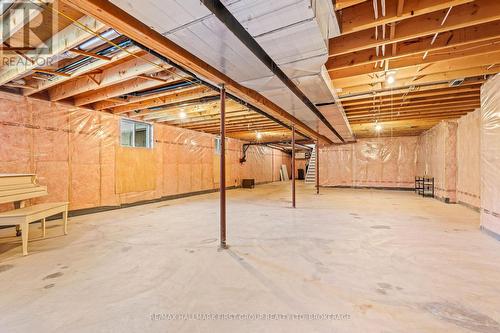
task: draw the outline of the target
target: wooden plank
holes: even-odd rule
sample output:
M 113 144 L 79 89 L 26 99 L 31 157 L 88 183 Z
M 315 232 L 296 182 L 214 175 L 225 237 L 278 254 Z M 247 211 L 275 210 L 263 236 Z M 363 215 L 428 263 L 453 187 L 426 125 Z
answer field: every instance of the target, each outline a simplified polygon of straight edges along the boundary
M 72 49 L 71 48 L 70 52 L 80 55 L 91 57 L 97 59 L 103 60 L 108 62 L 111 61 L 111 58 L 106 56 L 100 55 L 97 54 L 92 52 L 88 52 L 83 50 L 75 49 L 76 48 Z
M 435 83 L 436 82 L 448 82 L 455 79 L 465 78 L 498 73 L 498 67 L 493 67 L 489 69 L 483 66 L 461 70 L 451 71 L 435 74 L 427 75 L 422 77 L 410 78 L 399 80 L 391 86 L 389 86 L 383 82 L 377 82 L 377 84 L 367 84 L 356 86 L 343 88 L 341 94 L 351 94 L 365 92 L 369 92 L 377 89 L 386 88 L 398 89 L 400 87 L 405 87 L 414 85 Z
M 133 113 L 129 114 L 131 118 L 141 118 L 147 120 L 153 120 L 157 122 L 170 121 L 179 119 L 179 113 L 181 108 L 178 106 L 168 106 L 157 111 L 150 112 L 144 115 Z M 226 112 L 230 113 L 231 112 L 244 111 L 248 112 L 248 108 L 244 107 L 239 104 L 234 102 L 230 104 L 230 100 L 226 100 Z M 206 108 L 209 108 L 211 114 L 220 114 L 220 106 L 219 102 L 213 101 L 209 103 L 197 104 L 198 105 L 202 105 Z M 198 112 L 195 110 L 196 106 L 189 107 L 189 106 L 182 107 L 187 115 L 187 117 L 190 117 Z
M 41 13 L 39 9 L 35 6 L 28 2 L 8 12 L 7 16 L 2 18 L 2 24 L 0 24 L 0 44 L 1 44 L 10 38 L 24 26 L 26 22 L 30 22 Z
M 159 81 L 155 80 L 149 80 L 142 77 L 133 78 L 127 81 L 96 90 L 87 92 L 74 97 L 74 105 L 79 106 L 86 105 L 107 99 L 137 91 L 154 88 L 166 85 L 166 83 L 175 81 L 175 77 L 171 76 L 168 80 L 163 80 Z
M 71 77 L 71 74 L 69 74 L 62 72 L 58 72 L 54 70 L 42 69 L 38 68 L 34 70 L 35 72 L 48 74 L 56 76 L 69 77 L 67 78 Z
M 438 11 L 402 21 L 398 24 L 395 36 L 393 40 L 385 39 L 387 40 L 376 39 L 373 29 L 365 30 L 333 38 L 329 40 L 329 52 L 330 56 L 336 56 L 362 50 L 376 47 L 378 45 L 385 45 L 395 42 L 399 42 L 446 31 L 468 27 L 474 25 L 495 21 L 500 19 L 500 3 L 496 0 L 475 0 L 474 2 L 454 7 L 452 12 L 442 26 L 441 23 L 445 15 L 447 10 Z
M 130 56 L 130 54 L 135 54 L 140 51 L 137 47 L 134 46 L 127 48 L 128 53 L 124 51 L 116 54 L 112 57 L 110 61 L 104 60 L 99 59 L 87 65 L 77 69 L 72 73 L 73 77 L 78 77 L 87 74 L 89 74 L 94 71 L 97 70 L 103 66 L 119 61 L 126 58 Z M 23 96 L 29 96 L 57 85 L 66 82 L 71 78 L 60 77 L 56 77 L 49 81 L 38 82 L 37 88 L 33 91 L 25 91 Z
M 35 63 L 27 62 L 20 57 L 15 63 L 15 66 L 6 66 L 0 70 L 0 86 L 10 81 L 23 76 L 38 67 L 38 64 L 43 63 L 48 63 L 49 59 L 56 55 L 64 52 L 82 43 L 93 36 L 79 26 L 71 25 L 60 31 L 46 41 L 45 41 L 44 45 L 52 45 L 51 53 L 47 54 L 42 52 L 40 48 L 38 48 L 32 51 L 28 51 L 25 55 L 33 59 L 37 59 Z M 103 28 L 104 24 L 91 17 L 86 16 L 78 20 L 79 23 L 95 31 Z
M 366 2 L 368 0 L 335 0 L 334 2 L 336 11 L 337 10 L 341 10 L 345 8 Z
M 345 108 L 345 111 L 348 116 L 353 114 L 360 113 L 364 111 L 382 110 L 399 109 L 403 109 L 407 107 L 412 107 L 441 106 L 461 104 L 476 103 L 474 104 L 480 103 L 480 99 L 478 95 L 471 98 L 462 98 L 447 100 L 439 100 L 429 101 L 425 100 L 419 101 L 409 101 L 402 103 L 389 103 L 382 105 L 378 105 L 372 106 L 370 105 L 353 108 Z
M 467 63 L 468 61 L 476 56 L 485 56 L 489 54 L 495 55 L 500 49 L 500 37 L 499 39 L 477 43 L 473 43 L 463 47 L 454 47 L 450 49 L 445 49 L 433 54 L 429 53 L 424 59 L 421 54 L 405 57 L 395 58 L 388 62 L 388 65 L 381 69 L 380 68 L 374 69 L 373 64 L 369 64 L 354 66 L 348 68 L 338 69 L 329 72 L 332 79 L 351 77 L 358 75 L 377 73 L 380 73 L 384 71 L 398 70 L 417 66 L 424 67 L 430 64 L 453 60 L 458 60 L 454 63 L 460 62 Z M 473 65 L 468 67 L 475 67 Z
M 479 103 L 474 104 L 467 104 L 436 108 L 430 107 L 420 108 L 406 109 L 394 108 L 394 110 L 387 110 L 379 112 L 376 111 L 371 113 L 358 114 L 354 115 L 349 115 L 348 118 L 350 122 L 353 121 L 371 119 L 376 119 L 380 117 L 396 117 L 410 115 L 418 115 L 422 117 L 426 114 L 432 113 L 439 114 L 447 114 L 455 112 L 461 112 L 465 110 L 472 110 L 480 107 Z
M 135 192 L 151 191 L 156 189 L 156 170 L 155 149 L 124 147 L 118 146 L 116 149 L 116 193 L 119 194 Z
M 341 20 L 341 31 L 343 35 L 364 30 L 374 28 L 381 25 L 394 23 L 401 20 L 415 17 L 437 11 L 446 9 L 475 1 L 473 0 L 406 0 L 403 6 L 399 7 L 400 0 L 385 0 L 386 14 L 385 16 L 380 15 L 375 21 L 373 13 L 373 5 L 372 1 L 362 3 L 358 5 L 347 8 L 342 11 Z
M 373 99 L 374 95 L 376 98 L 394 96 L 405 94 L 413 94 L 427 92 L 437 92 L 439 95 L 441 91 L 448 89 L 451 93 L 454 89 L 463 88 L 467 88 L 469 87 L 474 90 L 479 89 L 481 84 L 485 81 L 484 77 L 475 77 L 473 78 L 469 78 L 457 87 L 450 87 L 448 82 L 438 83 L 432 83 L 428 85 L 419 85 L 405 87 L 403 86 L 398 86 L 383 90 L 377 90 L 371 89 L 367 91 L 360 92 L 362 93 L 357 92 L 351 95 L 347 95 L 348 91 L 342 89 L 338 89 L 339 98 L 341 102 L 358 101 L 368 99 Z
M 136 115 L 142 115 L 151 114 L 161 112 L 157 110 L 145 110 L 146 109 L 152 107 L 157 107 L 173 103 L 182 102 L 203 97 L 215 95 L 215 91 L 210 88 L 203 86 L 196 85 L 188 89 L 184 89 L 181 91 L 171 91 L 170 94 L 164 96 L 116 107 L 111 109 L 112 113 L 119 114 L 132 111 L 144 110 Z
M 139 58 L 135 57 L 125 62 L 120 63 L 112 67 L 104 69 L 101 74 L 96 75 L 97 79 L 93 80 L 87 76 L 81 76 L 72 80 L 56 86 L 49 89 L 50 101 L 57 101 L 93 90 L 102 88 L 123 82 L 142 74 L 152 72 L 156 72 L 170 69 L 171 67 L 163 63 L 158 59 L 151 55 L 146 55 Z
M 442 119 L 440 120 L 449 119 L 455 119 L 465 115 L 470 112 L 474 111 L 474 109 L 469 109 L 467 110 L 458 111 L 454 112 L 450 112 L 449 114 L 442 114 L 438 113 L 434 114 L 426 113 L 419 114 L 406 116 L 403 115 L 399 116 L 390 116 L 388 115 L 371 118 L 360 120 L 350 120 L 349 122 L 354 125 L 354 124 L 367 123 L 374 123 L 375 118 L 379 121 L 394 120 L 407 120 L 405 121 L 414 120 L 419 120 L 423 118 L 428 119 Z
M 461 70 L 483 66 L 488 66 L 494 64 L 500 63 L 500 50 L 495 50 L 491 52 L 473 55 L 460 58 L 441 61 L 423 66 L 418 65 L 404 68 L 396 69 L 394 75 L 396 81 L 419 76 L 424 76 Z M 367 84 L 372 84 L 378 82 L 386 82 L 386 70 L 370 73 L 371 75 L 364 74 L 333 79 L 332 80 L 333 85 L 337 87 L 342 87 L 357 86 Z
M 383 105 L 403 101 L 411 101 L 411 102 L 423 100 L 432 101 L 438 101 L 463 97 L 474 98 L 479 98 L 480 94 L 479 87 L 472 89 L 465 89 L 456 91 L 452 88 L 436 91 L 413 92 L 406 94 L 398 94 L 391 97 L 388 96 L 357 100 L 341 102 L 345 110 L 353 108 L 351 107 L 374 105 Z
M 330 57 L 326 64 L 328 71 L 345 68 L 352 66 L 368 64 L 374 64 L 375 62 L 409 56 L 417 55 L 422 56 L 426 51 L 430 51 L 451 50 L 455 47 L 465 46 L 471 44 L 490 41 L 499 38 L 500 24 L 500 20 L 487 23 L 443 32 L 438 35 L 432 44 L 433 35 L 401 42 L 397 44 L 397 55 L 392 55 L 388 53 L 384 56 L 380 53 L 378 57 L 374 49 L 368 49 L 342 55 Z

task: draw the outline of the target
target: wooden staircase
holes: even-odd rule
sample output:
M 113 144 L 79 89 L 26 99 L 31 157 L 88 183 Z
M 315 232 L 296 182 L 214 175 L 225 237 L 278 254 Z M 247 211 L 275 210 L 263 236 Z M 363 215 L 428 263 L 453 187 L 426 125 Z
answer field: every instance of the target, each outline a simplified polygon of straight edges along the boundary
M 305 183 L 315 183 L 316 179 L 316 147 L 314 147 L 311 153 L 310 159 L 309 160 L 309 164 L 305 179 Z

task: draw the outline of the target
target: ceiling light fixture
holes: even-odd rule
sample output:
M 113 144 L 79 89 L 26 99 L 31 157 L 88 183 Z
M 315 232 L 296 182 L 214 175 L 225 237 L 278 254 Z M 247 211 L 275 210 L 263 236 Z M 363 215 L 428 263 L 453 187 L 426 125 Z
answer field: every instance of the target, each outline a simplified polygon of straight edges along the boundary
M 383 128 L 382 125 L 377 122 L 377 124 L 376 122 L 374 128 L 377 133 L 381 132 Z
M 179 116 L 181 119 L 185 119 L 187 116 L 186 112 L 182 109 L 181 109 L 179 113 Z
M 258 132 L 256 132 L 256 137 L 259 141 L 262 137 L 262 133 Z

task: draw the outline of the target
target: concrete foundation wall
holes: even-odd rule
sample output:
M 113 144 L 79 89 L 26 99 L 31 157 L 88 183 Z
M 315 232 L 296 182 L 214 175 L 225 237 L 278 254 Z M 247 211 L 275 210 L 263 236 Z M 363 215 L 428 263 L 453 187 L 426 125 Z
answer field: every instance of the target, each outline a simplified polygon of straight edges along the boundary
M 161 198 L 165 196 L 217 189 L 219 185 L 219 162 L 220 156 L 216 154 L 213 135 L 158 124 L 154 124 L 154 149 L 121 147 L 119 143 L 119 116 L 77 108 L 4 93 L 0 93 L 0 173 L 36 173 L 40 184 L 48 186 L 49 196 L 33 199 L 32 203 L 58 201 L 70 201 L 70 210 L 117 205 Z M 228 138 L 226 148 L 227 174 L 227 186 L 238 186 L 243 178 L 254 178 L 258 183 L 279 180 L 279 167 L 285 163 L 290 171 L 290 157 L 282 152 L 265 147 L 253 147 L 248 150 L 246 164 L 239 164 L 243 141 Z M 0 209 L 9 209 L 11 205 L 2 205 Z

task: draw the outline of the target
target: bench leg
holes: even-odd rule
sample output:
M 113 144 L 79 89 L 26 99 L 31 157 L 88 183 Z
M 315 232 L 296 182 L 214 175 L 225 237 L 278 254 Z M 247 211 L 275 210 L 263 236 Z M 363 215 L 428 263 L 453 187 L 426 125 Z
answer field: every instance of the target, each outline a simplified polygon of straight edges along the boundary
M 28 241 L 29 227 L 29 223 L 25 222 L 22 226 L 22 242 L 23 254 L 25 257 L 28 253 L 27 246 L 28 248 Z
M 67 227 L 68 213 L 67 209 L 63 212 L 63 216 L 64 230 L 64 235 L 67 235 Z
M 46 218 L 44 218 L 41 220 L 42 232 L 42 237 L 45 238 L 46 234 Z

